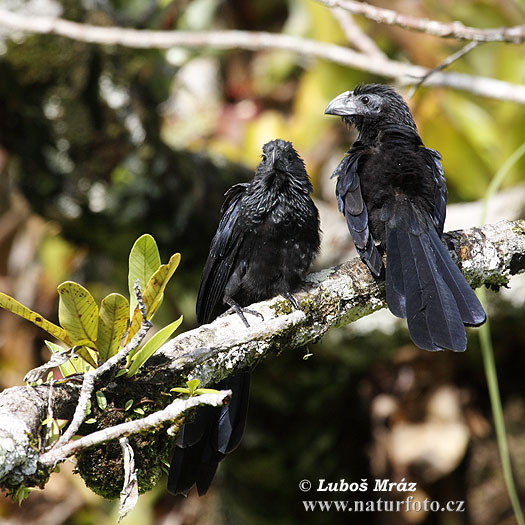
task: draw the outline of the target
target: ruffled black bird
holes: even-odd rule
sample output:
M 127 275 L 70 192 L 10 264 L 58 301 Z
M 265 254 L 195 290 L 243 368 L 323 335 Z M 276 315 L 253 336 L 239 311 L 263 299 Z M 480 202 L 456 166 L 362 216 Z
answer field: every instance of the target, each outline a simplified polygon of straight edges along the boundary
M 333 174 L 337 179 L 336 191 L 340 210 L 344 215 L 358 253 L 374 275 L 379 277 L 383 272 L 382 252 L 386 252 L 386 297 L 389 308 L 395 316 L 407 319 L 410 335 L 415 344 L 421 348 L 432 351 L 446 349 L 464 352 L 467 343 L 464 325 L 478 326 L 485 321 L 486 315 L 480 303 L 441 241 L 446 210 L 447 190 L 439 153 L 424 146 L 408 107 L 400 95 L 390 86 L 369 84 L 341 94 L 332 100 L 324 113 L 341 116 L 346 125 L 355 125 L 359 135 Z
M 262 157 L 252 182 L 237 184 L 228 191 L 221 211 L 222 216 L 204 268 L 196 305 L 198 324 L 209 323 L 230 308 L 237 312 L 248 328 L 247 314 L 261 315 L 246 308 L 249 304 L 281 294 L 289 298 L 296 308 L 297 303 L 291 294 L 304 279 L 320 245 L 318 212 L 310 196 L 312 187 L 302 160 L 289 142 L 278 139 L 265 144 Z M 222 408 L 203 407 L 196 414 L 194 421 L 184 425 L 179 435 L 169 473 L 168 490 L 173 493 L 187 493 L 195 483 L 201 496 L 208 490 L 219 462 L 239 444 L 244 430 L 248 403 L 250 372 L 244 372 L 223 380 L 215 388 L 233 390 L 230 404 Z

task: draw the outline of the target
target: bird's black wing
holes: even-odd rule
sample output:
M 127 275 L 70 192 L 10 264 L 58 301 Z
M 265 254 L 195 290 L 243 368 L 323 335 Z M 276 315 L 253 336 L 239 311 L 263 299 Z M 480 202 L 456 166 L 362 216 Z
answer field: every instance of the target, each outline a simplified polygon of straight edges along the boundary
M 224 458 L 239 445 L 244 429 L 247 415 L 250 381 L 250 372 L 242 372 L 224 379 L 213 387 L 219 390 L 232 389 L 232 397 L 229 404 L 218 409 L 214 407 L 200 407 L 192 422 L 184 424 L 178 436 L 177 444 L 172 457 L 168 479 L 168 490 L 174 494 L 185 494 L 196 484 L 199 495 L 205 494 L 210 486 L 220 461 Z
M 337 167 L 332 176 L 337 178 L 336 193 L 340 212 L 345 215 L 347 225 L 359 255 L 375 275 L 379 276 L 383 267 L 382 260 L 369 229 L 368 218 L 368 212 L 362 196 L 358 169 L 359 161 L 365 151 L 354 144 L 354 146 Z
M 438 251 L 439 245 L 444 249 L 433 226 L 433 220 L 425 218 L 423 213 L 409 199 L 394 199 L 382 207 L 381 219 L 385 221 L 387 252 L 386 283 L 387 302 L 393 314 L 407 318 L 410 335 L 413 341 L 421 348 L 432 351 L 446 348 L 460 352 L 466 348 L 466 337 L 461 316 L 455 298 L 455 290 L 451 290 L 441 273 L 437 258 L 441 255 Z
M 224 309 L 222 301 L 226 285 L 232 273 L 238 251 L 242 243 L 242 228 L 236 227 L 240 212 L 239 203 L 250 183 L 238 183 L 228 190 L 225 195 L 225 201 L 221 210 L 222 216 L 216 233 L 211 243 L 209 255 L 204 268 L 196 304 L 197 322 L 202 325 L 213 321 Z
M 436 151 L 430 148 L 422 147 L 422 151 L 424 151 L 428 165 L 430 166 L 435 183 L 434 210 L 432 217 L 434 223 L 439 236 L 442 237 L 446 213 L 447 193 L 446 181 L 443 168 L 441 162 L 441 155 Z
M 250 373 L 241 373 L 225 379 L 214 386 L 218 389 L 232 389 L 232 398 L 231 403 L 219 409 L 210 407 L 201 407 L 192 422 L 185 423 L 180 432 L 171 463 L 167 489 L 174 494 L 187 493 L 195 483 L 200 495 L 205 494 L 211 483 L 219 463 L 226 455 L 237 446 L 241 438 L 246 420 L 250 377 Z M 204 268 L 196 304 L 197 320 L 199 324 L 204 324 L 212 321 L 226 309 L 223 300 L 225 288 L 235 268 L 236 260 L 243 241 L 243 229 L 239 223 L 240 209 L 240 201 L 250 183 L 241 183 L 232 187 L 225 195 L 225 200 L 221 210 L 221 219 L 216 233 L 211 243 L 209 255 Z
M 385 222 L 387 253 L 386 282 L 386 295 L 389 308 L 397 316 L 406 317 L 412 340 L 421 348 L 432 351 L 446 348 L 455 351 L 464 351 L 467 343 L 464 324 L 477 326 L 485 321 L 485 313 L 475 294 L 454 262 L 443 244 L 435 227 L 434 216 L 425 218 L 425 213 L 407 199 L 392 200 L 382 207 L 381 219 Z

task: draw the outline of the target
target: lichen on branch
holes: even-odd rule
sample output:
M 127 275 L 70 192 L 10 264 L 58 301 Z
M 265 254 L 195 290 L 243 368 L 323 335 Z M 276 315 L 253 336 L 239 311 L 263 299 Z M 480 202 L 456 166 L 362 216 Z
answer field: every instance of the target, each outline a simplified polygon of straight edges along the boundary
M 370 273 L 359 259 L 354 260 L 310 275 L 300 291 L 295 294 L 301 308 L 295 311 L 287 299 L 278 297 L 249 306 L 263 314 L 264 322 L 250 316 L 251 326 L 247 329 L 237 315 L 222 317 L 212 323 L 181 334 L 161 347 L 144 368 L 143 373 L 133 381 L 123 378 L 114 379 L 111 388 L 119 389 L 118 381 L 127 381 L 126 388 L 136 391 L 139 396 L 154 384 L 160 390 L 168 391 L 171 386 L 181 385 L 187 378 L 199 378 L 203 386 L 212 384 L 242 369 L 248 368 L 275 353 L 296 348 L 321 338 L 327 330 L 349 323 L 385 306 L 383 284 L 373 279 Z M 40 463 L 37 447 L 39 427 L 48 410 L 49 386 L 11 388 L 0 394 L 0 467 L 0 487 L 12 489 L 35 481 L 37 474 L 49 469 L 49 462 Z M 525 220 L 501 222 L 446 234 L 445 242 L 470 283 L 474 286 L 486 285 L 496 287 L 508 284 L 513 275 L 525 272 Z M 54 385 L 50 399 L 55 417 L 69 419 L 77 406 L 80 388 L 75 384 Z M 106 438 L 117 439 L 113 429 L 103 433 Z M 144 428 L 137 424 L 138 431 L 144 432 Z M 52 462 L 64 459 L 58 455 Z M 65 453 L 72 453 L 70 448 L 64 448 Z M 39 481 L 47 479 L 43 475 Z

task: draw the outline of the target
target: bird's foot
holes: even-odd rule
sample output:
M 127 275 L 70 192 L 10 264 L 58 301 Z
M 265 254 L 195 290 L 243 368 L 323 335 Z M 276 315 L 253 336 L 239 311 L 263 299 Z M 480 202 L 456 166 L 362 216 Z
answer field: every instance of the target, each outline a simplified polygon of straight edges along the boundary
M 264 321 L 264 317 L 261 313 L 254 310 L 248 308 L 242 307 L 235 301 L 231 298 L 226 298 L 224 302 L 230 306 L 228 310 L 221 315 L 221 317 L 235 313 L 240 317 L 247 328 L 251 327 L 244 314 L 250 314 L 258 317 Z
M 286 292 L 284 295 L 284 297 L 290 301 L 293 307 L 297 310 L 299 310 L 300 309 L 299 304 L 297 300 L 290 292 Z

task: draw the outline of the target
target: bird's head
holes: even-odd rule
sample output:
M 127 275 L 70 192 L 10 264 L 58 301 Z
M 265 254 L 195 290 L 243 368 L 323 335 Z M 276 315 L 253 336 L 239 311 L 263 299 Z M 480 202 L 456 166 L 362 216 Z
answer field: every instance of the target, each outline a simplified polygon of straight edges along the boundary
M 402 126 L 411 128 L 418 133 L 409 108 L 401 96 L 391 86 L 379 84 L 363 84 L 358 86 L 352 91 L 347 91 L 332 99 L 325 110 L 325 114 L 337 115 L 342 117 L 343 121 L 348 124 L 354 124 L 361 134 L 370 132 L 375 129 L 380 130 L 387 126 Z
M 311 191 L 311 185 L 303 161 L 290 142 L 280 139 L 275 139 L 265 144 L 263 147 L 262 159 L 257 169 L 257 176 L 264 179 L 267 185 L 272 185 L 278 182 L 278 186 L 292 184 L 302 186 L 309 192 Z

